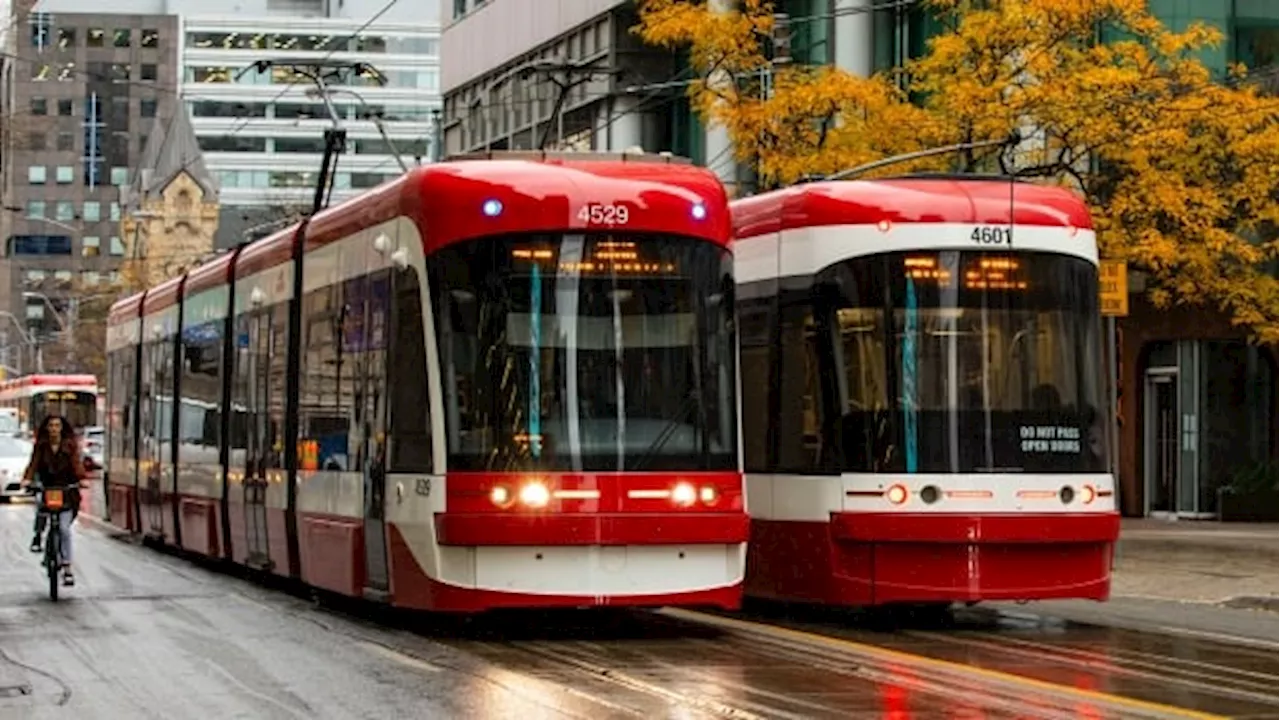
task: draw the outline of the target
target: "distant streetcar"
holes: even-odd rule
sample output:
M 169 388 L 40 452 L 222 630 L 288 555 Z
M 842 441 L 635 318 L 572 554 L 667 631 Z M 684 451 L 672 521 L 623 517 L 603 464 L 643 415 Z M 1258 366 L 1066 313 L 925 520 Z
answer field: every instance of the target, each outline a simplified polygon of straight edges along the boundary
M 250 566 L 332 591 L 422 609 L 470 612 L 499 607 L 708 605 L 732 609 L 740 604 L 748 532 L 739 462 L 731 226 L 724 189 L 710 171 L 656 156 L 523 156 L 516 159 L 466 159 L 414 169 L 403 177 L 115 305 L 108 321 L 111 521 L 183 550 Z
M 26 434 L 32 433 L 49 414 L 63 415 L 77 430 L 98 424 L 98 384 L 96 376 L 77 374 L 31 374 L 0 382 L 0 408 L 4 408 L 10 413 L 9 417 L 16 415 L 17 431 Z
M 746 592 L 749 596 L 845 605 L 936 604 L 1006 599 L 1107 598 L 1112 554 L 1119 524 L 1107 451 L 1109 434 L 1098 294 L 1097 249 L 1087 206 L 1066 190 L 991 179 L 918 177 L 886 180 L 805 184 L 733 202 L 740 318 L 744 463 L 752 521 Z

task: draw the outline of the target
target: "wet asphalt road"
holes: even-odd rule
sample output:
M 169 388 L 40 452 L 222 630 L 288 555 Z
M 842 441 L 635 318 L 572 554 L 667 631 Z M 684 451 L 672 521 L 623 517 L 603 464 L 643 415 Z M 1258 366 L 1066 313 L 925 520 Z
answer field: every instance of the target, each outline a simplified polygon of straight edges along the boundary
M 365 605 L 321 605 L 149 550 L 91 524 L 77 528 L 77 586 L 51 605 L 36 556 L 28 553 L 31 506 L 0 507 L 0 719 L 17 718 L 521 718 L 592 718 L 944 718 L 1277 717 L 1276 651 L 1121 630 L 1075 626 L 1047 627 L 962 614 L 946 625 L 882 632 L 844 616 L 752 615 L 770 626 L 689 614 L 612 612 L 509 615 L 470 621 L 399 615 Z

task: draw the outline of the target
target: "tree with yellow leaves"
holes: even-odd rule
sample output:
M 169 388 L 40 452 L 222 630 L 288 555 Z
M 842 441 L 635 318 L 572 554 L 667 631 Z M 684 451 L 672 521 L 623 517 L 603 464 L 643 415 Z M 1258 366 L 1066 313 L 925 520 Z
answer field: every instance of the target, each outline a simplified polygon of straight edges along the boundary
M 753 163 L 765 182 L 786 184 L 808 174 L 826 174 L 893 155 L 949 144 L 999 140 L 1018 132 L 1022 142 L 883 168 L 879 174 L 943 167 L 965 172 L 995 170 L 1073 187 L 1091 203 L 1103 256 L 1124 261 L 1151 274 L 1151 298 L 1158 306 L 1175 302 L 1217 306 L 1256 338 L 1275 344 L 1280 310 L 1276 278 L 1277 212 L 1276 102 L 1243 81 L 1239 67 L 1228 78 L 1213 78 L 1197 54 L 1221 41 L 1218 31 L 1195 23 L 1180 33 L 1167 29 L 1147 11 L 1145 0 L 926 0 L 943 30 L 929 41 L 927 53 L 900 68 L 864 79 L 833 68 L 769 67 L 769 38 L 774 22 L 773 7 L 762 0 L 742 0 L 729 11 L 691 0 L 641 0 L 639 34 L 650 44 L 687 51 L 703 78 L 689 87 L 695 107 L 705 120 L 726 127 L 740 161 Z

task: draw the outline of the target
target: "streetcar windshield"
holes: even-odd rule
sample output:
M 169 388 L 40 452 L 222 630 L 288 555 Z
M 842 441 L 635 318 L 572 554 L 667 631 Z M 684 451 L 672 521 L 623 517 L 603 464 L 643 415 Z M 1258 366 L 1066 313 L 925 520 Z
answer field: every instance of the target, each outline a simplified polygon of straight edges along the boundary
M 825 270 L 818 278 L 819 311 L 815 332 L 832 340 L 824 344 L 837 367 L 835 421 L 828 431 L 844 469 L 853 472 L 1103 472 L 1107 471 L 1105 399 L 1096 267 L 1084 259 L 1062 255 L 948 251 L 883 254 L 850 260 Z
M 95 393 L 76 391 L 50 391 L 35 394 L 32 398 L 31 426 L 33 430 L 50 414 L 62 415 L 74 428 L 81 428 L 98 425 Z
M 448 249 L 430 259 L 444 381 L 450 469 L 601 471 L 683 469 L 735 469 L 737 464 L 734 310 L 731 259 L 724 247 L 677 236 L 567 235 L 528 235 L 486 239 Z

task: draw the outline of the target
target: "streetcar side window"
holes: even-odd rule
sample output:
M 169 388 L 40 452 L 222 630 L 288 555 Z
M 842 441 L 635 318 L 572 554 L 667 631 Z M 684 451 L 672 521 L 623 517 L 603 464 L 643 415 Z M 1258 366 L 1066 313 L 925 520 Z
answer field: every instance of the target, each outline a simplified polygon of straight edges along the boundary
M 812 302 L 807 293 L 788 292 L 781 295 L 779 306 L 780 334 L 777 354 L 781 376 L 778 389 L 777 436 L 777 472 L 817 475 L 826 472 L 823 468 L 822 416 L 818 334 Z
M 415 269 L 409 268 L 398 272 L 394 280 L 395 298 L 392 319 L 392 359 L 389 369 L 391 439 L 390 472 L 432 472 L 434 468 L 432 432 L 428 386 L 426 347 L 421 285 Z
M 351 323 L 346 317 L 348 309 L 344 304 L 341 285 L 328 285 L 309 291 L 303 299 L 303 330 L 299 409 L 300 413 L 300 435 L 305 443 L 314 443 L 314 452 L 305 453 L 299 465 L 302 470 L 340 470 L 348 467 L 348 436 L 351 410 L 349 393 L 340 392 L 343 387 L 349 385 L 352 373 L 351 360 L 343 355 L 340 340 L 344 325 Z
M 771 283 L 771 288 L 759 288 L 766 295 L 743 300 L 739 303 L 740 353 L 742 398 L 741 402 L 743 467 L 746 472 L 770 472 L 771 441 L 769 427 L 773 415 L 770 411 L 770 396 L 773 386 L 771 375 L 771 362 L 773 307 L 776 296 L 776 283 Z

